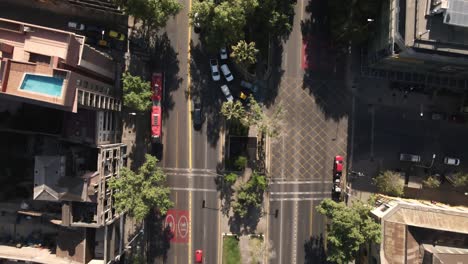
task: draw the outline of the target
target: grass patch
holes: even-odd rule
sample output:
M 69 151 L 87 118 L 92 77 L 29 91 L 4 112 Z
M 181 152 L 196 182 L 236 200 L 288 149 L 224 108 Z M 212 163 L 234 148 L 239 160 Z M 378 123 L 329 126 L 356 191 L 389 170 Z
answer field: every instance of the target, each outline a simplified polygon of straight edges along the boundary
M 225 236 L 223 239 L 223 264 L 236 264 L 241 263 L 241 257 L 240 253 L 239 242 L 235 237 L 229 236 Z

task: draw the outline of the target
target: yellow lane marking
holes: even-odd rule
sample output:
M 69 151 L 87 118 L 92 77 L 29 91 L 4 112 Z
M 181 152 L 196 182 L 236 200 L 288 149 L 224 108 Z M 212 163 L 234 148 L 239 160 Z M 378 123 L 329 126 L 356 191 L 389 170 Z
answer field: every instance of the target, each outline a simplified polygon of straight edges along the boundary
M 187 54 L 187 93 L 188 91 L 187 109 L 188 113 L 187 118 L 187 126 L 189 146 L 189 169 L 191 172 L 192 166 L 192 140 L 191 117 L 191 85 L 190 64 L 191 56 L 190 51 L 191 29 L 190 23 L 188 27 Z M 192 220 L 191 214 L 192 204 L 192 190 L 189 193 L 189 224 L 188 231 L 189 229 L 188 235 L 189 233 L 188 242 L 188 263 L 191 264 L 192 262 L 192 246 L 191 242 Z M 192 0 L 189 0 L 188 3 L 189 3 L 188 8 L 188 12 L 190 12 L 192 7 Z
M 178 154 L 178 142 L 179 130 L 178 126 L 179 126 L 178 120 L 179 122 L 179 116 L 177 111 L 176 114 L 176 135 L 175 139 L 176 139 L 175 145 L 176 161 L 175 167 L 178 168 L 178 159 L 179 161 Z
M 218 240 L 219 238 L 218 245 L 217 256 L 218 262 L 216 263 L 222 263 L 221 256 L 220 252 L 221 252 L 222 236 L 221 232 L 220 231 L 221 219 L 221 215 L 219 211 L 217 212 L 218 216 Z M 222 200 L 218 199 L 218 208 L 221 208 L 221 201 Z M 220 237 L 221 239 L 219 239 Z

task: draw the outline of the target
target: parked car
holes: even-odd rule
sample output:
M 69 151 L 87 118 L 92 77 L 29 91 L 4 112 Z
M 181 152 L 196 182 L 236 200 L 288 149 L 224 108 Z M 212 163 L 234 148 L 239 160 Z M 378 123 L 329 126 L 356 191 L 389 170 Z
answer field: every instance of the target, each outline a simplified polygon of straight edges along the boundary
M 400 153 L 400 161 L 418 162 L 422 161 L 421 160 L 421 157 L 418 155 L 410 154 L 406 154 L 402 153 L 401 155 Z
M 197 129 L 201 127 L 203 119 L 202 112 L 202 107 L 201 103 L 197 102 L 194 104 L 193 117 L 192 115 L 193 120 L 194 128 Z
M 84 24 L 76 22 L 71 21 L 69 22 L 68 23 L 68 28 L 74 30 L 80 31 L 84 31 L 86 27 Z
M 239 98 L 244 101 L 247 100 L 250 95 L 250 93 L 246 91 L 241 91 L 239 94 Z
M 449 157 L 445 157 L 444 160 L 444 164 L 448 165 L 457 166 L 460 164 L 460 159 L 456 158 Z
M 336 157 L 335 155 L 334 162 L 334 172 L 337 173 L 341 173 L 343 169 L 343 157 L 339 155 L 337 155 Z
M 444 113 L 438 112 L 433 112 L 431 115 L 431 119 L 434 120 L 444 120 L 446 119 L 446 115 Z
M 111 30 L 108 32 L 108 36 L 112 38 L 120 41 L 124 41 L 126 38 L 124 34 L 113 30 Z
M 201 30 L 200 20 L 199 18 L 199 14 L 198 12 L 194 14 L 193 19 L 193 24 L 195 33 L 199 33 Z
M 228 57 L 227 51 L 226 47 L 222 47 L 220 50 L 220 56 L 221 60 L 226 60 Z
M 195 262 L 198 263 L 202 263 L 203 259 L 203 251 L 201 250 L 196 250 L 195 253 Z
M 240 83 L 240 86 L 244 88 L 246 88 L 253 92 L 254 93 L 256 93 L 258 89 L 258 86 L 246 81 L 242 80 Z
M 224 76 L 228 82 L 230 82 L 234 80 L 234 78 L 229 69 L 227 65 L 226 64 L 222 64 L 224 65 L 221 65 L 221 71 L 222 71 Z
M 213 81 L 219 81 L 220 79 L 220 75 L 218 65 L 218 61 L 215 59 L 210 59 L 210 65 L 212 77 Z
M 227 100 L 228 101 L 233 101 L 234 99 L 230 92 L 230 91 L 227 85 L 223 85 L 222 84 L 221 89 Z

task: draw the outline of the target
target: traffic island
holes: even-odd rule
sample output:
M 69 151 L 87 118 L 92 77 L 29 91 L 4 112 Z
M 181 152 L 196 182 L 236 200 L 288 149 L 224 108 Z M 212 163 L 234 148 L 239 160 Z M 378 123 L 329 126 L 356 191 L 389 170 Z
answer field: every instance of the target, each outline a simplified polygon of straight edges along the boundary
M 223 238 L 223 264 L 236 264 L 241 263 L 241 257 L 238 237 L 233 235 L 224 235 Z

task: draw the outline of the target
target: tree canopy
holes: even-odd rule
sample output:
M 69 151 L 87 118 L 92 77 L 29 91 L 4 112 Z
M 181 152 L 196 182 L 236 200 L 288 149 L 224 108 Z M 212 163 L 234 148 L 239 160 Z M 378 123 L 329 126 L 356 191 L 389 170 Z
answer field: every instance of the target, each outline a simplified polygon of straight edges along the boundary
M 267 176 L 261 175 L 254 171 L 248 181 L 240 186 L 237 193 L 237 198 L 233 205 L 233 212 L 237 215 L 242 218 L 248 215 L 249 211 L 252 209 L 257 209 L 261 208 L 263 200 L 263 194 L 266 189 L 268 185 L 266 177 Z
M 401 177 L 400 173 L 398 172 L 391 171 L 387 170 L 387 171 L 382 172 L 374 179 L 374 183 L 376 184 L 378 190 L 382 193 L 394 196 L 402 196 L 404 192 L 404 181 Z
M 257 60 L 257 55 L 259 51 L 255 46 L 255 42 L 253 42 L 247 43 L 246 41 L 242 40 L 235 44 L 237 45 L 230 47 L 232 48 L 231 57 L 233 57 L 236 62 L 240 64 L 247 65 L 255 64 Z
M 182 5 L 176 0 L 113 0 L 117 5 L 123 8 L 126 13 L 135 17 L 135 18 L 143 20 L 147 27 L 148 26 L 157 29 L 164 27 L 166 23 L 170 16 L 174 16 L 182 9 Z
M 127 212 L 138 220 L 144 219 L 148 214 L 152 208 L 156 208 L 162 215 L 166 214 L 167 210 L 173 206 L 173 202 L 169 198 L 170 188 L 164 187 L 166 180 L 166 176 L 162 170 L 157 164 L 158 160 L 153 156 L 146 154 L 144 163 L 136 173 L 125 167 L 121 168 L 120 173 L 120 177 L 110 179 L 109 186 L 113 191 L 114 205 L 118 213 Z
M 284 110 L 281 106 L 277 106 L 269 116 L 264 112 L 262 108 L 254 98 L 251 95 L 248 100 L 248 104 L 245 108 L 240 101 L 230 101 L 224 102 L 221 108 L 221 114 L 228 120 L 234 119 L 240 121 L 241 124 L 247 127 L 249 127 L 253 125 L 257 127 L 261 132 L 266 134 L 271 137 L 275 137 L 279 135 L 281 131 L 281 122 L 284 115 Z
M 151 95 L 151 87 L 150 82 L 144 81 L 138 76 L 133 76 L 128 72 L 124 72 L 122 77 L 123 87 L 123 100 L 124 106 L 136 111 L 144 111 L 149 110 L 152 104 L 150 99 Z
M 349 208 L 343 203 L 337 203 L 329 199 L 324 199 L 316 208 L 319 213 L 325 216 L 329 219 L 329 224 L 327 230 L 328 255 L 327 259 L 338 264 L 347 263 L 354 260 L 359 249 L 364 243 L 368 242 L 381 243 L 381 230 L 380 225 L 373 220 L 370 215 L 371 207 L 359 201 L 353 203 Z

